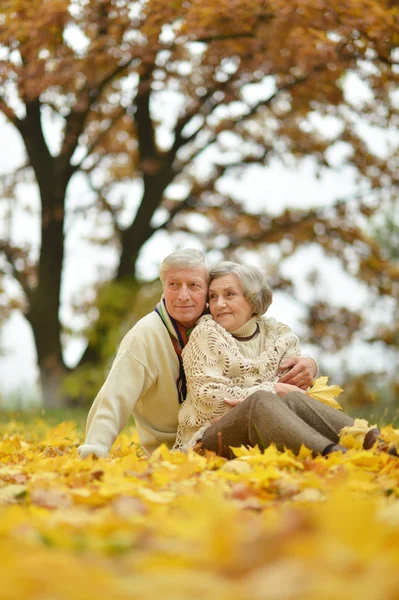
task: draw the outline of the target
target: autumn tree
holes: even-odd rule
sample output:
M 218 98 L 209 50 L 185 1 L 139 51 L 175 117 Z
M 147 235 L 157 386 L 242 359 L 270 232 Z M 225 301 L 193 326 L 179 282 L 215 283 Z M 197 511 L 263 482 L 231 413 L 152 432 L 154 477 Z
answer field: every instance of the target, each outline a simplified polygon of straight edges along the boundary
M 398 184 L 397 147 L 382 155 L 366 142 L 359 129 L 359 119 L 375 128 L 395 128 L 399 119 L 395 92 L 398 76 L 398 7 L 389 0 L 292 0 L 218 0 L 4 0 L 0 9 L 0 110 L 19 134 L 25 149 L 25 160 L 16 171 L 2 176 L 3 213 L 8 219 L 22 202 L 17 187 L 24 181 L 33 182 L 40 196 L 40 247 L 17 245 L 6 230 L 1 246 L 3 280 L 18 281 L 18 291 L 11 300 L 12 307 L 21 306 L 34 334 L 45 404 L 50 407 L 63 404 L 61 384 L 68 371 L 63 357 L 60 294 L 67 236 L 66 220 L 74 213 L 93 218 L 106 215 L 111 233 L 96 240 L 114 247 L 119 261 L 108 283 L 101 287 L 85 351 L 77 366 L 96 364 L 110 329 L 109 305 L 116 289 L 119 302 L 112 312 L 122 319 L 135 292 L 136 263 L 143 245 L 158 231 L 192 231 L 192 214 L 201 215 L 207 225 L 198 233 L 206 249 L 216 248 L 231 257 L 242 247 L 259 248 L 266 244 L 281 245 L 282 256 L 302 245 L 316 242 L 329 254 L 339 257 L 345 267 L 381 294 L 398 296 L 398 269 L 387 260 L 362 225 L 377 207 L 382 194 L 389 195 Z M 287 210 L 274 218 L 268 211 L 267 196 L 260 214 L 249 213 L 243 198 L 225 192 L 223 182 L 242 175 L 254 165 L 268 165 L 273 160 L 311 157 L 321 170 L 333 167 L 330 150 L 343 149 L 344 162 L 358 175 L 358 197 L 338 199 L 335 205 L 311 211 Z M 345 93 L 348 77 L 356 77 L 369 91 L 369 100 L 359 103 Z M 85 178 L 94 200 L 86 205 L 68 193 L 77 177 Z M 58 126 L 57 143 L 51 141 L 48 126 L 50 120 Z M 135 184 L 138 190 L 136 202 L 129 201 L 125 189 Z M 274 285 L 290 285 L 276 274 Z M 333 129 L 323 127 L 327 119 L 334 123 Z

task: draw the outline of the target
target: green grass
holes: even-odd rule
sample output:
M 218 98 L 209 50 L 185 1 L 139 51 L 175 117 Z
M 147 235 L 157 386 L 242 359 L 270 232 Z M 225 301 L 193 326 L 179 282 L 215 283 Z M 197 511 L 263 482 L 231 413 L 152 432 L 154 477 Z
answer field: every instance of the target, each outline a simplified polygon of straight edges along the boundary
M 49 426 L 54 427 L 64 421 L 73 421 L 77 424 L 77 429 L 83 433 L 85 429 L 85 425 L 88 413 L 88 409 L 77 408 L 55 409 L 34 408 L 34 409 L 25 410 L 1 409 L 0 412 L 0 425 L 4 425 L 11 421 L 17 421 L 29 425 L 33 423 L 38 419 L 45 421 Z
M 85 426 L 89 408 L 46 409 L 38 407 L 28 409 L 23 409 L 19 408 L 15 409 L 0 409 L 0 427 L 4 427 L 8 422 L 15 421 L 29 426 L 39 419 L 46 422 L 50 427 L 54 427 L 64 421 L 75 421 L 77 430 L 81 435 L 83 440 L 85 430 Z M 392 424 L 395 428 L 399 428 L 399 410 L 397 401 L 387 403 L 377 403 L 373 406 L 362 406 L 344 405 L 345 412 L 354 418 L 360 418 L 368 420 L 370 423 L 382 426 Z M 131 425 L 134 419 L 129 419 Z
M 375 405 L 363 406 L 358 406 L 348 403 L 346 404 L 342 403 L 344 412 L 352 417 L 352 418 L 365 419 L 372 424 L 377 424 L 380 426 L 384 426 L 391 425 L 395 428 L 399 428 L 399 407 L 397 403 L 394 404 L 390 403 L 385 404 L 383 403 L 376 403 Z

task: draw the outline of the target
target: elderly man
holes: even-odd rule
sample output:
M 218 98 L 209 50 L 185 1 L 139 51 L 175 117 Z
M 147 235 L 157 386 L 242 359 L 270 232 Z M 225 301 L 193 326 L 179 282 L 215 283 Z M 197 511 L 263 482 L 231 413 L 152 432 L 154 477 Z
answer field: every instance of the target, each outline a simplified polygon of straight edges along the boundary
M 208 272 L 203 255 L 199 250 L 189 249 L 169 254 L 161 264 L 160 276 L 163 286 L 162 299 L 155 310 L 140 320 L 127 334 L 122 341 L 108 377 L 91 407 L 87 421 L 85 442 L 77 449 L 82 459 L 90 454 L 102 457 L 106 456 L 115 439 L 133 414 L 142 446 L 149 453 L 162 443 L 172 447 L 175 441 L 178 424 L 179 405 L 185 398 L 185 379 L 182 366 L 181 353 L 190 332 L 205 309 L 208 289 Z M 317 370 L 312 358 L 302 358 L 287 361 L 281 365 L 282 369 L 291 368 L 281 381 L 296 385 L 304 389 L 309 386 Z

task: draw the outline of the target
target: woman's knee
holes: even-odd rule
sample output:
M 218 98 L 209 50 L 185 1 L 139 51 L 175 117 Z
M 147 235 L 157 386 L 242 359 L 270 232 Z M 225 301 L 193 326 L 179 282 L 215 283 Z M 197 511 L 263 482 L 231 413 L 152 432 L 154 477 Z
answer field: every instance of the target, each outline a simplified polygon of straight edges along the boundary
M 305 393 L 293 391 L 294 392 L 290 392 L 281 398 L 282 401 L 291 408 L 299 403 L 301 403 L 306 402 L 309 397 Z
M 247 413 L 253 415 L 259 412 L 266 412 L 267 408 L 271 403 L 275 403 L 279 399 L 277 395 L 271 392 L 260 390 L 250 395 L 242 404 L 242 406 L 246 405 L 245 408 Z

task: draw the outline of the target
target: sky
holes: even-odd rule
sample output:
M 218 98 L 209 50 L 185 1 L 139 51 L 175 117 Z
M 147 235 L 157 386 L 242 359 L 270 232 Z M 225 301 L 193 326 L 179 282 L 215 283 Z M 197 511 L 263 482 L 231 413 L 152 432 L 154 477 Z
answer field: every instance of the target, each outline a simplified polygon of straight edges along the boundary
M 293 168 L 274 161 L 267 167 L 252 167 L 241 179 L 226 184 L 226 191 L 246 196 L 251 210 L 256 212 L 266 205 L 271 213 L 279 214 L 283 207 L 306 208 L 332 204 L 338 197 L 346 198 L 356 191 L 352 169 L 344 167 L 335 171 L 331 169 L 316 179 L 312 160 L 305 160 L 299 167 Z M 310 288 L 306 284 L 306 275 L 316 266 L 321 267 L 324 275 L 322 289 L 318 293 L 334 303 L 355 310 L 368 304 L 367 288 L 344 273 L 336 260 L 324 256 L 319 248 L 310 246 L 301 250 L 285 262 L 283 272 L 295 280 L 298 296 L 294 299 L 277 292 L 268 314 L 286 323 L 300 336 L 302 328 L 300 320 L 304 315 L 303 303 L 309 300 Z M 15 313 L 1 331 L 0 343 L 3 353 L 0 357 L 0 392 L 4 402 L 11 397 L 14 402 L 33 402 L 37 395 L 36 383 L 38 375 L 32 332 L 21 314 Z M 83 220 L 78 223 L 71 220 L 67 223 L 68 234 L 62 289 L 62 320 L 67 323 L 73 316 L 70 307 L 71 300 L 99 275 L 111 271 L 115 264 L 116 255 L 105 248 L 92 247 L 85 239 L 94 225 Z M 355 340 L 354 345 L 337 355 L 323 360 L 331 372 L 336 374 L 346 368 L 359 373 L 369 369 L 383 370 L 391 359 L 378 345 L 368 346 Z M 161 260 L 178 246 L 202 247 L 200 242 L 182 233 L 169 238 L 165 232 L 159 232 L 144 247 L 138 266 L 139 274 L 149 279 L 156 278 Z M 38 244 L 40 235 L 39 222 L 33 215 L 39 211 L 37 191 L 32 185 L 24 184 L 19 187 L 19 195 L 34 213 L 27 214 L 21 209 L 16 212 L 11 223 L 2 224 L 3 232 L 11 230 L 13 239 L 20 243 L 28 238 Z M 16 130 L 0 115 L 0 173 L 9 172 L 21 163 L 23 152 L 22 143 Z M 82 180 L 76 177 L 72 182 L 68 192 L 72 203 L 90 195 Z M 82 340 L 68 341 L 65 354 L 67 363 L 72 366 L 85 346 Z M 48 121 L 47 126 L 47 139 L 55 152 L 57 145 L 57 123 Z M 304 351 L 321 361 L 319 349 L 303 344 Z M 383 152 L 386 140 L 372 134 L 373 144 Z M 132 206 L 139 195 L 139 190 L 134 183 L 131 187 Z M 390 314 L 387 306 L 377 311 L 377 319 Z M 336 157 L 331 156 L 332 162 L 340 163 L 339 150 Z M 360 98 L 364 92 L 359 83 L 357 93 Z M 335 127 L 334 123 L 325 123 L 324 127 Z

